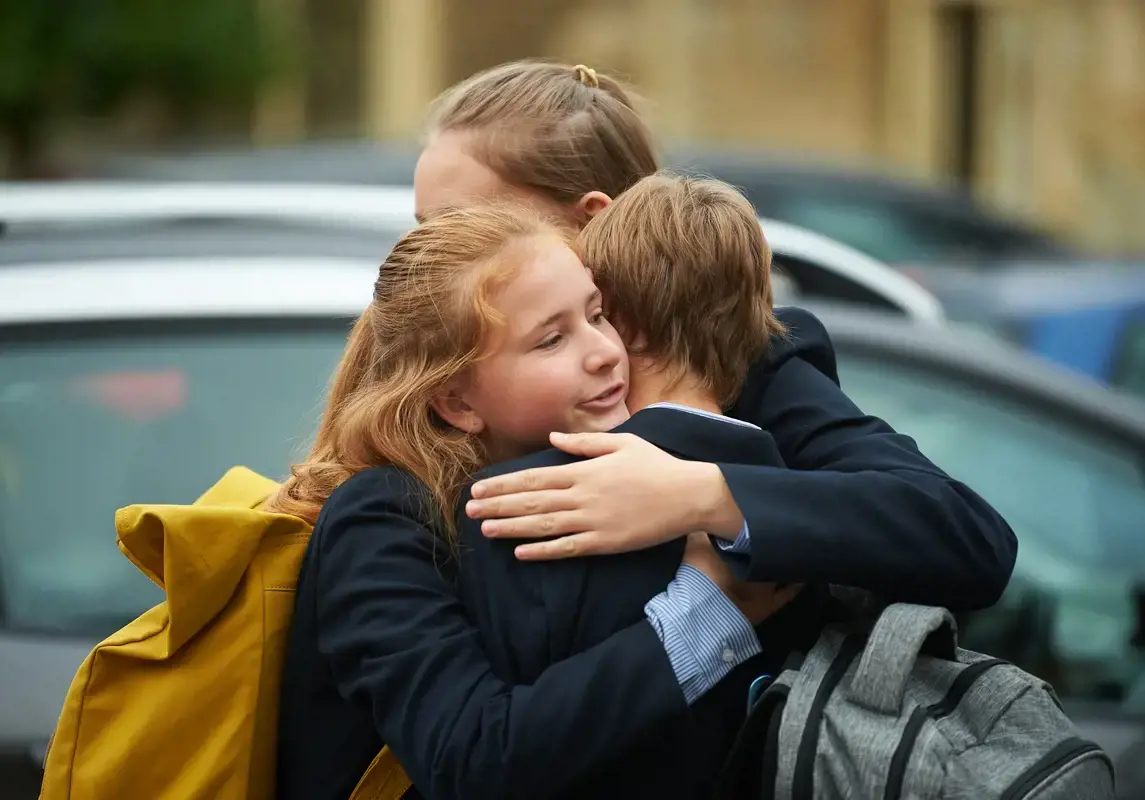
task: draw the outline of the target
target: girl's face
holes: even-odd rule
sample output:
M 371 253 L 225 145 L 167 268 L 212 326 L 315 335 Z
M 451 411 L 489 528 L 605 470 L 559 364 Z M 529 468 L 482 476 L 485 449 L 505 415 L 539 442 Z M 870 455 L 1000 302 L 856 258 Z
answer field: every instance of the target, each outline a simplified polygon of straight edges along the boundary
M 488 356 L 478 362 L 460 382 L 435 400 L 435 409 L 452 426 L 482 435 L 492 461 L 505 460 L 549 447 L 550 432 L 608 431 L 629 417 L 625 401 L 628 377 L 628 358 L 619 336 L 603 314 L 600 292 L 573 251 L 556 236 L 535 236 L 514 244 L 505 256 L 519 259 L 516 276 L 495 293 L 491 301 L 505 322 L 493 332 Z
M 557 202 L 542 192 L 509 184 L 490 168 L 472 157 L 467 150 L 472 135 L 459 131 L 447 131 L 433 135 L 418 159 L 414 176 L 415 212 L 418 220 L 423 221 L 442 211 L 453 208 L 462 208 L 485 202 L 514 200 L 528 204 L 576 229 L 582 227 L 588 220 L 611 202 L 608 196 L 598 191 L 589 191 L 575 203 L 564 204 Z
M 538 193 L 510 186 L 491 169 L 472 157 L 466 149 L 470 136 L 462 132 L 445 132 L 433 135 L 419 158 L 415 169 L 414 188 L 417 220 L 422 221 L 444 210 L 466 207 L 485 202 L 517 199 L 534 205 L 543 204 L 547 212 L 558 214 L 560 210 Z

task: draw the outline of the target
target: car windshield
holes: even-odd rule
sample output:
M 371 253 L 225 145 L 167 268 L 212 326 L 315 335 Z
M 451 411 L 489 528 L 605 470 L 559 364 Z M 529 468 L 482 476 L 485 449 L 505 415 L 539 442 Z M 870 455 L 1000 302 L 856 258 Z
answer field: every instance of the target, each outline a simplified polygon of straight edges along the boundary
M 114 510 L 132 503 L 190 503 L 237 463 L 276 478 L 284 474 L 290 461 L 305 450 L 319 415 L 326 382 L 344 346 L 349 320 L 324 322 L 214 321 L 207 323 L 145 323 L 9 331 L 0 343 L 0 609 L 3 625 L 12 629 L 105 636 L 163 598 L 161 591 L 116 550 Z
M 1014 576 L 1001 604 L 964 622 L 963 645 L 1013 661 L 1052 682 L 1065 698 L 1116 699 L 1145 711 L 1145 690 L 1138 628 L 1145 574 L 1145 491 L 1140 451 L 1121 441 L 1107 439 L 1040 409 L 933 372 L 852 354 L 842 354 L 840 378 L 849 396 L 865 411 L 882 418 L 916 440 L 921 450 L 947 472 L 970 485 L 1006 517 L 1021 542 Z
M 764 209 L 783 219 L 833 238 L 887 263 L 908 263 L 915 267 L 924 267 L 936 261 L 989 259 L 1011 257 L 1020 253 L 1053 253 L 1051 245 L 1033 233 L 1028 234 L 1001 224 L 991 226 L 963 220 L 953 213 L 945 214 L 912 207 L 908 202 L 881 202 L 876 198 L 831 197 L 807 193 L 794 192 L 783 195 L 778 210 Z

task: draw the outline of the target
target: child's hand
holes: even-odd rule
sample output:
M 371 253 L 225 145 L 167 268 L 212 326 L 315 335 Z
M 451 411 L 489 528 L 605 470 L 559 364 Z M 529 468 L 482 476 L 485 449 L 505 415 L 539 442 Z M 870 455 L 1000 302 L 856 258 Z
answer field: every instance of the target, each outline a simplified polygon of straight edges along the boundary
M 731 541 L 739 532 L 744 522 L 717 464 L 681 460 L 631 434 L 596 433 L 588 434 L 553 435 L 552 444 L 568 452 L 588 459 L 567 465 L 530 469 L 486 479 L 474 484 L 466 512 L 470 518 L 483 520 L 482 531 L 487 537 L 548 539 L 517 546 L 516 553 L 521 560 L 544 560 L 619 553 L 649 548 L 701 528 Z
M 736 581 L 731 588 L 731 597 L 745 617 L 756 626 L 783 608 L 797 596 L 803 588 L 802 584 L 786 584 L 780 588 L 777 584 Z
M 687 535 L 683 561 L 704 573 L 737 607 L 753 625 L 757 625 L 778 611 L 798 595 L 802 585 L 788 585 L 779 590 L 775 584 L 740 581 L 736 580 L 725 562 L 716 551 L 707 533 L 697 532 Z

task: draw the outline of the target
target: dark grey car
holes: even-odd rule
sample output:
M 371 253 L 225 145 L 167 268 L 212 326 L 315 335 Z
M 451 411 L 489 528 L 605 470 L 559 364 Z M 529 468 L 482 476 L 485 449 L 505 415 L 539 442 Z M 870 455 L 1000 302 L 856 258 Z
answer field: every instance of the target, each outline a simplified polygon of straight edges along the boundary
M 1019 555 L 1012 582 L 998 606 L 960 619 L 963 646 L 1005 658 L 1052 682 L 1078 724 L 1116 758 L 1121 797 L 1145 797 L 1145 540 L 1145 406 L 1061 368 L 1035 359 L 984 334 L 959 328 L 927 329 L 893 319 L 835 309 L 819 309 L 836 343 L 842 386 L 857 405 L 914 437 L 924 453 L 954 476 L 964 480 L 1003 513 L 1019 537 Z

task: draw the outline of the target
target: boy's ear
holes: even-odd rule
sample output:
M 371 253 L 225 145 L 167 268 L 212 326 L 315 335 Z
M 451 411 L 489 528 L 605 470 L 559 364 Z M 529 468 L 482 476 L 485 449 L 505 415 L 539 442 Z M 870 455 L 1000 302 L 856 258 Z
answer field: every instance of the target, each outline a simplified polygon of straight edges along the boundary
M 430 404 L 433 409 L 444 422 L 453 427 L 464 432 L 475 435 L 481 433 L 484 428 L 484 421 L 465 400 L 462 393 L 456 386 L 450 386 L 432 398 Z
M 577 203 L 577 210 L 579 215 L 584 219 L 585 223 L 590 220 L 598 213 L 611 204 L 612 198 L 600 191 L 590 191 L 582 196 Z
M 629 351 L 630 355 L 641 353 L 647 344 L 646 335 L 637 328 L 629 324 L 628 320 L 614 314 L 609 316 L 609 321 L 617 332 L 625 346 Z

